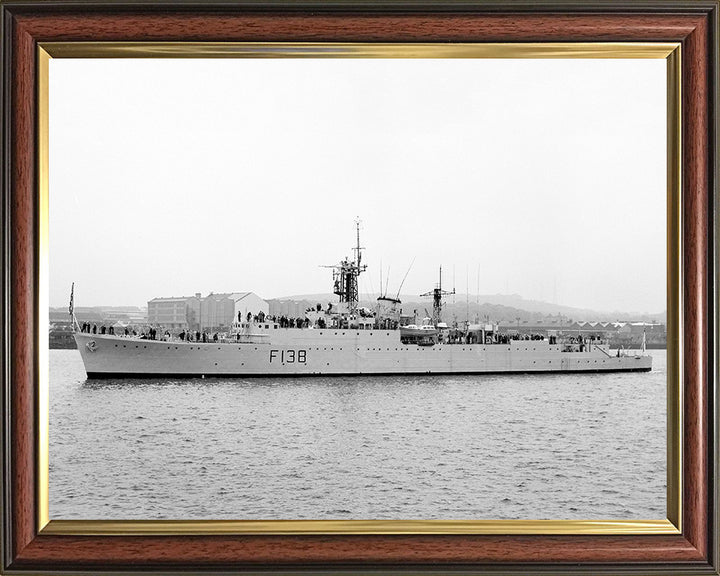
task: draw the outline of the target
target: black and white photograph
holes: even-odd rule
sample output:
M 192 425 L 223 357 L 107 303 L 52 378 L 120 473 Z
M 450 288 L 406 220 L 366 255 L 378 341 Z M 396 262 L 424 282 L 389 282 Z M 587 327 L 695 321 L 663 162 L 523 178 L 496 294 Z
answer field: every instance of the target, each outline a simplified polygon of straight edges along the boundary
M 49 311 L 49 444 L 49 519 L 424 520 L 660 520 L 667 516 L 668 128 L 667 63 L 660 58 L 329 58 L 268 56 L 241 58 L 57 58 L 49 61 Z

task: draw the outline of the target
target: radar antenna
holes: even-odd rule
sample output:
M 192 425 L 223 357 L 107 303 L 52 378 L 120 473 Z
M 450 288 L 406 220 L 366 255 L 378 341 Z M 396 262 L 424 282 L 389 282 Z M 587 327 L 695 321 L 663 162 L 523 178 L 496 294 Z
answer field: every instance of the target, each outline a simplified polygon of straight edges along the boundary
M 439 278 L 439 282 L 433 290 L 429 292 L 419 295 L 423 297 L 433 296 L 433 323 L 436 327 L 441 322 L 443 302 L 442 301 L 442 297 L 446 295 L 455 295 L 455 288 L 451 291 L 446 291 L 442 289 L 442 266 L 440 266 Z

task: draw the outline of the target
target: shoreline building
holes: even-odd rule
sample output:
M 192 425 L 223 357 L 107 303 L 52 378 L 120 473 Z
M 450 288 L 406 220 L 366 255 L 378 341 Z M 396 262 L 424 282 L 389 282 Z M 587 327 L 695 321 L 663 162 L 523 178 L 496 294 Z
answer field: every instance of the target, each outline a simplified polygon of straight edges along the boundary
M 194 330 L 207 331 L 226 330 L 230 328 L 233 322 L 238 320 L 239 313 L 244 320 L 248 313 L 255 315 L 261 312 L 268 316 L 269 310 L 268 303 L 252 292 L 237 292 L 233 293 L 211 293 L 203 298 L 199 292 L 192 296 L 170 297 L 159 297 L 148 301 L 148 321 L 149 325 L 171 330 Z
M 285 300 L 273 299 L 268 301 L 269 309 L 270 314 L 277 317 L 284 316 L 290 318 L 305 318 L 306 310 L 309 308 L 315 309 L 317 302 L 308 300 Z M 325 299 L 320 302 L 324 308 L 327 304 Z
M 200 312 L 200 295 L 199 293 L 194 296 L 186 297 L 159 297 L 148 301 L 148 324 L 152 326 L 161 326 L 167 329 L 187 329 L 197 325 Z
M 236 292 L 234 293 L 211 293 L 202 300 L 202 310 L 200 326 L 202 330 L 220 330 L 229 329 L 234 321 L 245 320 L 248 313 L 254 316 L 262 312 L 266 317 L 269 313 L 269 303 L 252 292 Z
M 270 309 L 269 303 L 252 292 L 239 292 L 230 294 L 228 297 L 233 303 L 233 321 L 240 319 L 245 319 L 248 313 L 255 315 L 261 312 L 268 317 Z
M 230 326 L 233 320 L 233 314 L 234 310 L 233 303 L 229 298 L 230 293 L 211 293 L 202 299 L 200 320 L 199 325 L 201 331 L 221 329 Z

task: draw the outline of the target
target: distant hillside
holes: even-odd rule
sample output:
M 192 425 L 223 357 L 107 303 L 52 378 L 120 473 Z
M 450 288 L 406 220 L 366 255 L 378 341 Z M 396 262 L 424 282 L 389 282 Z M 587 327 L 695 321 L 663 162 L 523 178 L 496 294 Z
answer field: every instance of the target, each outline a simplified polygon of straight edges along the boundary
M 486 318 L 492 321 L 515 320 L 519 317 L 521 321 L 528 320 L 537 320 L 550 316 L 561 316 L 567 320 L 590 321 L 606 321 L 629 320 L 666 323 L 666 312 L 648 314 L 633 312 L 606 312 L 560 305 L 536 300 L 527 300 L 517 294 L 470 295 L 458 294 L 445 298 L 444 314 L 446 322 L 454 317 L 460 320 L 465 320 L 467 315 L 472 320 L 477 317 L 481 319 Z M 419 316 L 432 311 L 432 299 L 407 294 L 400 295 L 402 311 L 410 314 L 416 309 Z M 336 301 L 337 297 L 331 294 L 316 294 L 296 295 L 278 298 L 272 300 L 303 302 L 312 304 L 317 303 L 325 304 Z M 372 307 L 375 303 L 374 297 L 370 299 L 361 296 L 361 306 Z

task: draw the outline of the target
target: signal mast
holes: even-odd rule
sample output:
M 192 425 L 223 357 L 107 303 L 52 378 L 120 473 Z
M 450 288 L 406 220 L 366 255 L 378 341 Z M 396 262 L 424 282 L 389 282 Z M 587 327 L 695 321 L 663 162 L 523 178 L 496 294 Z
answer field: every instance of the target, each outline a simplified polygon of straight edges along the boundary
M 360 246 L 360 220 L 356 218 L 356 246 L 352 249 L 355 254 L 353 261 L 347 258 L 347 257 L 338 264 L 324 267 L 333 269 L 333 290 L 334 294 L 338 295 L 340 304 L 347 303 L 348 314 L 355 314 L 359 303 L 359 289 L 358 278 L 360 274 L 366 270 L 367 265 L 362 264 L 362 251 L 364 248 Z
M 442 289 L 442 266 L 440 266 L 439 277 L 439 282 L 433 290 L 429 292 L 419 295 L 423 297 L 433 296 L 433 313 L 432 318 L 434 326 L 438 326 L 441 321 L 442 309 L 443 306 L 442 297 L 446 295 L 451 295 L 455 294 L 455 288 L 451 291 L 446 291 Z

